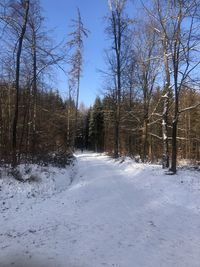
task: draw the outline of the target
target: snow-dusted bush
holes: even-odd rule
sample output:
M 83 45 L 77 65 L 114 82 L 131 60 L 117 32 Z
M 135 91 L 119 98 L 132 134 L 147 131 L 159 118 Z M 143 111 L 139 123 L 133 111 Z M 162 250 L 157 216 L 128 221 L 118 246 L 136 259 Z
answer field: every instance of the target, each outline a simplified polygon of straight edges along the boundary
M 64 168 L 72 163 L 74 159 L 74 157 L 73 155 L 69 153 L 65 153 L 55 152 L 56 153 L 51 153 L 47 154 L 39 155 L 35 157 L 34 158 L 33 163 L 35 163 L 43 166 L 47 166 L 51 165 L 51 166 L 60 168 Z

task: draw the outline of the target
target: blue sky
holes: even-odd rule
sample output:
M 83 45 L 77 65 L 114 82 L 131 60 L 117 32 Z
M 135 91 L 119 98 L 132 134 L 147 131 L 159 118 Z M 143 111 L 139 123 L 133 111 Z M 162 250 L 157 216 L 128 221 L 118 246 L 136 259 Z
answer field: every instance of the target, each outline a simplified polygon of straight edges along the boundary
M 41 4 L 43 9 L 43 13 L 46 20 L 46 27 L 54 30 L 53 35 L 58 43 L 65 38 L 66 38 L 72 29 L 70 27 L 71 23 L 71 19 L 76 18 L 77 14 L 77 7 L 80 8 L 82 19 L 86 28 L 91 32 L 85 41 L 84 56 L 84 65 L 80 90 L 80 102 L 83 102 L 88 107 L 92 105 L 97 95 L 101 94 L 101 89 L 103 82 L 102 74 L 98 70 L 105 70 L 106 67 L 104 63 L 104 51 L 109 44 L 104 31 L 106 26 L 105 19 L 106 14 L 109 12 L 108 7 L 107 0 L 41 0 Z M 67 77 L 60 71 L 56 73 L 56 79 L 53 85 L 59 90 L 63 97 L 67 97 Z M 132 3 L 136 4 L 139 0 L 130 0 L 127 10 L 131 15 L 134 11 L 137 12 Z
M 43 9 L 43 13 L 46 19 L 46 24 L 47 28 L 55 30 L 53 34 L 56 40 L 59 41 L 68 36 L 70 30 L 71 19 L 76 17 L 77 11 L 77 7 L 79 7 L 85 27 L 89 29 L 90 33 L 88 38 L 85 40 L 84 57 L 84 68 L 81 81 L 80 96 L 80 101 L 83 101 L 88 107 L 92 104 L 95 98 L 100 91 L 102 83 L 102 78 L 97 69 L 104 69 L 104 61 L 103 56 L 106 45 L 106 37 L 104 33 L 105 24 L 104 17 L 108 11 L 107 0 L 41 0 L 41 4 Z M 56 85 L 63 96 L 67 97 L 67 78 L 60 72 L 56 73 Z

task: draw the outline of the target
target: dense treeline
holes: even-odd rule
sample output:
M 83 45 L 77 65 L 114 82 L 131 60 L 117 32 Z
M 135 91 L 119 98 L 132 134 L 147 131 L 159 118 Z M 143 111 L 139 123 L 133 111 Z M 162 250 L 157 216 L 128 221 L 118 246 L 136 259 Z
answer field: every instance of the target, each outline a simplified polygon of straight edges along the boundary
M 84 106 L 79 104 L 79 95 L 83 65 L 83 58 L 84 38 L 88 36 L 89 31 L 84 27 L 79 9 L 77 9 L 77 19 L 72 20 L 72 26 L 71 33 L 63 44 L 54 44 L 45 29 L 39 1 L 25 0 L 15 0 L 11 1 L 0 1 L 1 50 L 0 103 L 0 156 L 1 162 L 11 163 L 14 168 L 23 160 L 30 161 L 48 160 L 49 155 L 57 153 L 65 156 L 76 148 L 85 148 L 100 152 L 105 151 L 116 157 L 123 154 L 140 157 L 143 162 L 152 161 L 162 162 L 164 168 L 170 167 L 171 172 L 176 173 L 177 159 L 187 159 L 199 161 L 200 157 L 199 121 L 200 105 L 199 81 L 200 13 L 200 1 L 192 0 L 150 0 L 140 5 L 140 15 L 131 16 L 130 9 L 127 15 L 127 8 L 128 0 L 109 0 L 105 31 L 105 37 L 109 40 L 105 55 L 106 69 L 102 70 L 104 78 L 104 93 L 102 97 L 97 97 L 93 106 L 88 111 Z M 48 80 L 55 66 L 66 73 L 68 80 L 68 96 L 65 101 L 56 90 L 49 89 Z
M 67 137 L 67 109 L 69 105 L 69 102 L 64 102 L 62 98 L 60 97 L 58 92 L 51 90 L 47 90 L 45 84 L 41 87 L 38 87 L 37 94 L 37 107 L 35 113 L 32 104 L 32 97 L 28 88 L 20 89 L 19 102 L 19 114 L 17 132 L 17 153 L 18 161 L 30 161 L 46 160 L 49 152 L 58 152 L 62 153 L 67 152 L 67 145 L 66 141 Z M 15 92 L 14 88 L 10 86 L 11 85 L 6 83 L 0 85 L 0 119 L 1 123 L 0 132 L 0 151 L 1 161 L 9 163 L 12 159 L 12 130 L 14 109 L 15 97 Z M 36 116 L 35 120 L 35 125 L 33 124 L 34 116 Z
M 143 134 L 142 136 L 144 121 L 143 113 L 144 111 L 143 102 L 131 100 L 125 97 L 122 101 L 121 120 L 119 147 L 119 154 L 124 155 L 135 156 L 138 160 L 138 155 L 143 161 L 154 162 L 162 162 L 163 150 L 162 125 L 162 115 L 164 103 L 163 94 L 163 89 L 159 88 L 156 88 L 151 100 L 149 108 L 151 114 L 148 123 L 148 132 L 146 153 L 145 157 L 144 154 Z M 115 133 L 114 129 L 115 119 L 113 115 L 115 111 L 112 97 L 106 96 L 101 100 L 97 98 L 93 107 L 88 112 L 89 119 L 86 125 L 89 129 L 89 135 L 86 143 L 89 144 L 89 149 L 99 152 L 105 151 L 114 154 L 114 139 Z M 200 159 L 200 124 L 199 120 L 200 112 L 200 107 L 181 114 L 179 120 L 179 124 L 177 136 L 178 146 L 178 160 L 187 159 L 197 163 Z M 200 94 L 196 90 L 188 89 L 184 89 L 180 101 L 180 106 L 191 106 L 196 102 L 200 101 Z M 171 107 L 168 119 L 168 127 L 169 149 L 171 153 L 172 128 L 173 107 Z M 133 108 L 134 106 L 134 112 L 130 107 L 130 103 Z

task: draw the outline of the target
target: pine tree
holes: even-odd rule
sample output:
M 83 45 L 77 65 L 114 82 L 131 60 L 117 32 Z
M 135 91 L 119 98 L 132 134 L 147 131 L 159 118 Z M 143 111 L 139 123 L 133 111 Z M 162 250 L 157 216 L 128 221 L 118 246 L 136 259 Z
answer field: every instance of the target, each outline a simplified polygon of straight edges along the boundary
M 101 100 L 98 96 L 95 101 L 94 105 L 90 114 L 89 127 L 89 136 L 92 147 L 92 148 L 95 152 L 99 152 L 103 151 L 104 147 L 104 142 L 103 144 L 104 136 L 104 125 L 103 108 Z

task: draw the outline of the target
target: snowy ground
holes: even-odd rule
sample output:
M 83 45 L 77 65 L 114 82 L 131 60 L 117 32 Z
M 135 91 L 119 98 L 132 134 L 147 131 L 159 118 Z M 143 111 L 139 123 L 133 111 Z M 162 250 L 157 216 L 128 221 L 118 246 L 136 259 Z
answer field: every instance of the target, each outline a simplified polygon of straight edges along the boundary
M 61 175 L 59 190 L 54 189 L 49 192 L 47 188 L 41 192 L 36 190 L 33 195 L 27 193 L 25 188 L 19 190 L 19 184 L 14 191 L 13 181 L 6 187 L 5 179 L 0 179 L 0 209 L 1 213 L 0 222 L 0 267 L 5 265 L 14 266 L 20 260 L 27 264 L 32 261 L 43 262 L 46 266 L 79 267 L 98 267 L 102 266 L 135 267 L 200 267 L 200 179 L 199 172 L 181 171 L 175 176 L 165 176 L 161 167 L 157 166 L 138 164 L 128 160 L 122 163 L 116 162 L 103 155 L 89 153 L 77 155 L 77 169 L 72 185 L 61 188 L 64 176 L 68 180 L 71 172 L 67 170 L 59 174 L 54 173 L 56 181 Z M 34 185 L 28 185 L 29 192 L 33 192 Z M 45 195 L 45 190 L 50 193 Z

